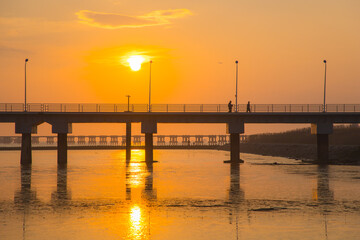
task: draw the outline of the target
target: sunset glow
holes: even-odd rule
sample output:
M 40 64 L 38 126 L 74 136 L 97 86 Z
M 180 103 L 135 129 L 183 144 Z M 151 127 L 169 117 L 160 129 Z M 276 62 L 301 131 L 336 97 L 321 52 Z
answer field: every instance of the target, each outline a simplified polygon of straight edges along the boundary
M 28 88 L 27 103 L 127 103 L 126 95 L 131 95 L 131 104 L 147 104 L 149 100 L 149 60 L 155 61 L 152 65 L 151 100 L 152 104 L 226 104 L 231 100 L 235 103 L 235 60 L 238 60 L 239 72 L 238 81 L 238 104 L 244 104 L 249 101 L 253 104 L 318 104 L 323 102 L 324 58 L 328 61 L 326 100 L 327 104 L 342 103 L 357 103 L 360 84 L 359 49 L 360 32 L 356 30 L 359 24 L 358 15 L 360 1 L 334 1 L 330 5 L 326 0 L 310 1 L 297 1 L 279 0 L 274 3 L 265 0 L 251 1 L 239 1 L 231 0 L 225 3 L 217 1 L 211 4 L 186 0 L 173 4 L 162 1 L 158 3 L 130 1 L 94 1 L 90 5 L 83 1 L 75 0 L 68 4 L 63 1 L 53 0 L 49 6 L 43 6 L 42 2 L 16 1 L 1 1 L 0 6 L 0 76 L 2 80 L 0 102 L 24 103 L 24 67 L 21 63 L 28 58 L 27 74 Z M 252 125 L 247 128 L 247 133 L 289 129 L 288 126 L 263 127 Z M 175 132 L 178 128 L 171 127 L 166 133 L 182 134 L 183 130 Z M 191 134 L 210 133 L 192 127 Z M 88 134 L 85 130 L 80 132 L 76 127 L 75 133 Z M 103 134 L 104 129 L 91 128 Z M 110 133 L 115 128 L 105 127 Z M 213 133 L 222 134 L 222 129 Z
M 360 0 L 278 0 L 146 1 L 114 0 L 98 1 L 70 0 L 0 0 L 0 239 L 47 239 L 156 240 L 313 239 L 360 239 L 360 151 L 360 30 Z

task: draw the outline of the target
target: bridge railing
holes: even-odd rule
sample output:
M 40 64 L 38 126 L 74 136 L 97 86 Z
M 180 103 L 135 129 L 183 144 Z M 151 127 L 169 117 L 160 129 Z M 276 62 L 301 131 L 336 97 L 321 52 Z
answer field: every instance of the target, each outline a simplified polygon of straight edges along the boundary
M 154 144 L 158 146 L 210 146 L 214 145 L 221 146 L 229 143 L 230 140 L 229 135 L 154 135 Z M 111 146 L 117 145 L 122 146 L 126 145 L 126 135 L 87 135 L 89 136 L 81 135 L 67 135 L 67 142 L 69 146 L 102 146 L 106 145 Z M 48 136 L 34 135 L 32 138 L 32 144 L 38 146 L 57 146 L 57 136 L 52 135 Z M 0 151 L 2 147 L 21 146 L 21 136 L 0 136 Z M 133 146 L 145 146 L 145 139 L 144 135 L 131 135 L 131 141 Z M 239 137 L 241 142 L 247 142 L 248 136 L 243 134 Z
M 27 112 L 124 112 L 128 111 L 135 112 L 148 112 L 149 109 L 147 104 L 91 104 L 61 103 L 29 103 L 26 108 Z M 228 112 L 228 104 L 151 104 L 151 112 Z M 323 112 L 323 104 L 251 104 L 250 106 L 251 112 L 276 112 Z M 326 112 L 360 112 L 360 104 L 326 104 Z M 25 105 L 21 103 L 0 103 L 0 112 L 23 112 L 25 109 Z M 238 112 L 246 112 L 247 108 L 247 104 L 238 104 Z M 232 110 L 235 111 L 235 105 Z

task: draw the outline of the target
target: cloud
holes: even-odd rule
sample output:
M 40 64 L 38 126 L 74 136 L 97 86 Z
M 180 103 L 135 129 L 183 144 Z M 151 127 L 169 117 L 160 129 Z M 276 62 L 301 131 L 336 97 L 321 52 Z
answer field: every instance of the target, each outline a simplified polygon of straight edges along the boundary
M 168 10 L 156 10 L 141 16 L 129 16 L 120 14 L 96 12 L 87 10 L 82 10 L 76 13 L 81 23 L 96 27 L 108 29 L 131 28 L 135 28 L 153 26 L 164 25 L 171 24 L 171 20 L 188 16 L 193 14 L 190 10 L 186 9 L 172 9 Z

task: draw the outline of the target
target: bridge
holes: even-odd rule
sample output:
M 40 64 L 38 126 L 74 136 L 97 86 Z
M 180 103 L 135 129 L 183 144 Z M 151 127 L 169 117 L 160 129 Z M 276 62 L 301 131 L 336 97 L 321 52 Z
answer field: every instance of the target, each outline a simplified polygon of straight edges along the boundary
M 229 144 L 229 139 L 228 135 L 155 135 L 154 148 L 163 149 L 209 149 Z M 83 135 L 75 136 L 77 135 L 67 136 L 67 142 L 69 149 L 125 149 L 126 145 L 126 135 L 91 135 L 87 136 Z M 56 136 L 32 136 L 31 139 L 32 149 L 42 150 L 50 149 L 48 150 L 56 149 L 58 140 Z M 21 136 L 0 136 L 0 150 L 21 150 L 21 143 L 22 141 Z M 144 148 L 144 136 L 140 135 L 133 135 L 131 138 L 131 142 L 132 148 Z M 248 137 L 247 135 L 240 135 L 240 142 L 246 142 Z
M 317 135 L 318 163 L 328 163 L 329 137 L 333 130 L 333 124 L 360 123 L 360 104 L 330 104 L 326 105 L 316 104 L 251 104 L 251 112 L 246 112 L 246 104 L 238 105 L 239 112 L 228 112 L 227 104 L 153 104 L 150 109 L 147 104 L 135 104 L 131 105 L 121 104 L 55 104 L 35 103 L 27 104 L 25 109 L 24 104 L 2 103 L 0 107 L 0 122 L 15 123 L 15 133 L 22 134 L 21 147 L 21 164 L 31 164 L 32 160 L 31 147 L 31 134 L 36 133 L 38 124 L 46 122 L 52 125 L 52 132 L 57 134 L 58 164 L 67 164 L 68 134 L 72 132 L 72 123 L 121 123 L 126 124 L 126 158 L 130 161 L 131 153 L 131 123 L 141 123 L 141 131 L 144 135 L 145 141 L 145 161 L 149 163 L 153 162 L 153 134 L 157 134 L 157 123 L 190 123 L 205 124 L 209 123 L 226 124 L 230 140 L 230 162 L 240 162 L 240 134 L 245 133 L 245 124 L 252 123 L 259 123 L 268 124 L 272 123 L 295 124 L 311 124 L 312 133 Z M 153 111 L 148 112 L 148 108 Z

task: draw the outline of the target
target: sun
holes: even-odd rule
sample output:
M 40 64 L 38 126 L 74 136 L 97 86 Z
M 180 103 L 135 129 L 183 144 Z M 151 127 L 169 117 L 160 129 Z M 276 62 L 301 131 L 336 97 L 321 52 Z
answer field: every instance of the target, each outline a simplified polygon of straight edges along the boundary
M 132 55 L 134 56 L 130 56 L 127 60 L 127 62 L 128 62 L 131 69 L 131 70 L 136 71 L 140 70 L 141 66 L 141 65 L 145 60 L 145 58 L 139 55 Z

